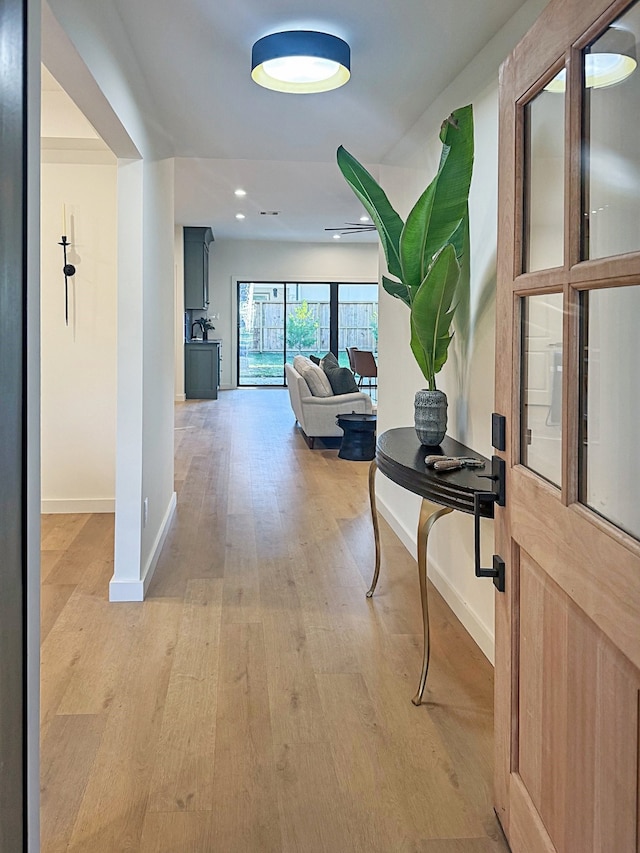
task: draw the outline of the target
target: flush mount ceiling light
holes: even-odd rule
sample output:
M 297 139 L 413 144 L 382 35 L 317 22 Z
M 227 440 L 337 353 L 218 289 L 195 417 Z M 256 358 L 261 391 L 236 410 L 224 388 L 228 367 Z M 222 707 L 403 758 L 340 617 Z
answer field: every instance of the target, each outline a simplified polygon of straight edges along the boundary
M 277 91 L 291 93 L 312 93 L 333 90 L 343 85 L 350 79 L 350 47 L 346 42 L 335 36 L 315 31 L 286 31 L 265 36 L 255 43 L 252 50 L 252 79 L 261 86 Z
M 615 27 L 609 27 L 601 37 L 589 48 L 584 52 L 584 82 L 585 88 L 605 88 L 621 82 L 627 78 L 637 68 L 635 37 L 630 31 Z M 562 69 L 544 88 L 547 92 L 564 93 L 566 88 L 566 69 Z

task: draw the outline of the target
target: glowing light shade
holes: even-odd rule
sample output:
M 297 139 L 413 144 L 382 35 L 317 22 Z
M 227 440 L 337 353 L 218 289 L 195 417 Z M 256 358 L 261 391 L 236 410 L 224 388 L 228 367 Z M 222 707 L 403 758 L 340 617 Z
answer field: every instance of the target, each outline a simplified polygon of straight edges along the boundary
M 336 36 L 314 31 L 286 31 L 265 36 L 254 44 L 252 51 L 252 79 L 263 87 L 281 92 L 306 94 L 333 90 L 343 85 L 350 79 L 350 49 L 348 44 Z
M 610 27 L 584 54 L 584 83 L 586 88 L 605 88 L 619 83 L 626 79 L 637 67 L 635 52 L 635 39 L 629 31 L 614 27 Z M 545 87 L 546 91 L 557 93 L 564 93 L 566 88 L 566 69 L 562 69 Z

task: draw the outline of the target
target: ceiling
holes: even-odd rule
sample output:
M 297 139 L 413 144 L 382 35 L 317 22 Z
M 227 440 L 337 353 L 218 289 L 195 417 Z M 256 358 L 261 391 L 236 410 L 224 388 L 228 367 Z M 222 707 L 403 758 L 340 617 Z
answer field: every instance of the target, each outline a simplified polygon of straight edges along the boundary
M 342 143 L 374 171 L 438 95 L 517 10 L 525 0 L 405 0 L 399 4 L 386 0 L 315 0 L 180 0 L 113 0 L 155 109 L 153 120 L 170 140 L 176 160 L 176 223 L 211 226 L 217 239 L 269 239 L 326 242 L 333 237 L 323 229 L 359 219 L 363 211 L 335 166 L 335 150 Z M 283 94 L 259 88 L 250 78 L 251 44 L 268 33 L 290 29 L 318 29 L 340 36 L 352 46 L 352 78 L 341 90 L 311 95 Z M 343 237 L 344 241 L 376 241 L 375 234 Z M 239 186 L 248 193 L 241 201 L 232 193 Z M 262 215 L 260 211 L 279 211 L 277 216 Z M 234 214 L 245 213 L 245 219 L 238 221 Z

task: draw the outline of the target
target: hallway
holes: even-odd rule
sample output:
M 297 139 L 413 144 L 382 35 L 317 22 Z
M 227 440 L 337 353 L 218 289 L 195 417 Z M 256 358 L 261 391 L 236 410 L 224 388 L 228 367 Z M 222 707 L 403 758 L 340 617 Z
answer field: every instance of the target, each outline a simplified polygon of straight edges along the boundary
M 367 492 L 368 464 L 338 460 L 336 448 L 309 450 L 294 425 L 286 390 L 223 391 L 217 401 L 190 401 L 176 405 L 176 469 L 177 513 L 144 603 L 108 604 L 107 591 L 113 560 L 113 515 L 42 516 L 42 851 L 84 853 L 365 853 L 498 853 L 508 850 L 491 807 L 493 669 L 432 587 L 432 656 L 424 706 L 411 705 L 421 662 L 421 621 L 416 564 L 384 521 L 381 526 L 383 556 L 380 583 L 372 601 L 365 598 L 373 566 L 373 542 Z

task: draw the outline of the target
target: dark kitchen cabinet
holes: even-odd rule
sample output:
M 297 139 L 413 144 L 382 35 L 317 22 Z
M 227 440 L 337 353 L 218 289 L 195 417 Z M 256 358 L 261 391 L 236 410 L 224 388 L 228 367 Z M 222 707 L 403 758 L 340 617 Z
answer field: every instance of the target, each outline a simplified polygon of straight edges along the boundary
M 220 346 L 218 341 L 206 341 L 208 342 L 185 343 L 185 394 L 187 399 L 217 399 L 219 383 L 220 361 Z
M 211 227 L 184 227 L 184 285 L 185 309 L 207 310 L 209 303 L 209 247 L 214 239 Z

